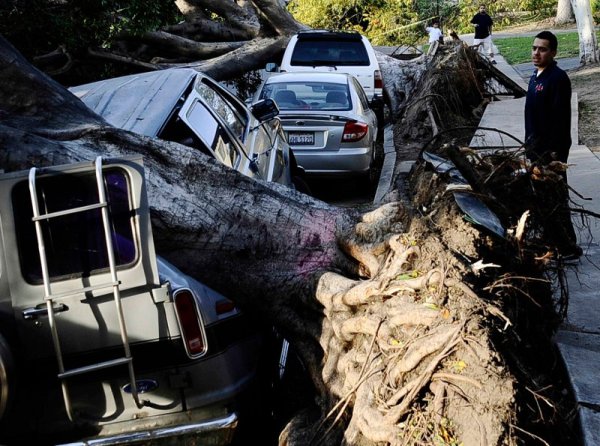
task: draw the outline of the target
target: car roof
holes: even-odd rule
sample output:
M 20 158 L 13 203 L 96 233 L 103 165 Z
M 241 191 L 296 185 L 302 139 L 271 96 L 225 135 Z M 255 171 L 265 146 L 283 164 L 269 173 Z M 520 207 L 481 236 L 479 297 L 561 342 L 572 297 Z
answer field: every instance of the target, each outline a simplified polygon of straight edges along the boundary
M 182 68 L 169 69 L 131 75 L 109 79 L 69 88 L 69 90 L 82 100 L 87 106 L 114 126 L 148 136 L 156 136 L 169 117 L 178 101 L 191 83 L 200 74 L 197 70 Z
M 292 82 L 302 80 L 302 81 L 319 82 L 325 82 L 342 83 L 347 84 L 352 75 L 345 73 L 323 72 L 318 72 L 310 71 L 308 72 L 290 72 L 273 74 L 267 79 L 266 83 L 285 82 Z

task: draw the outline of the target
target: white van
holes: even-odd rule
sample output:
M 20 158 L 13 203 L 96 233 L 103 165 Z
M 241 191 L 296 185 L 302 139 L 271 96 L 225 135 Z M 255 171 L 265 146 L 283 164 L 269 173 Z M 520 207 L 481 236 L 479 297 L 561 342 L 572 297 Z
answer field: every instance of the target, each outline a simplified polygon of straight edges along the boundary
M 229 445 L 237 428 L 239 400 L 256 376 L 263 338 L 252 322 L 227 298 L 176 269 L 155 252 L 142 158 L 138 156 L 40 168 L 0 174 L 0 444 L 29 444 L 110 445 L 171 442 L 193 438 L 198 444 Z
M 284 53 L 279 71 L 284 72 L 301 72 L 312 71 L 346 73 L 353 75 L 360 83 L 370 101 L 376 98 L 382 99 L 383 89 L 383 81 L 381 71 L 372 46 L 367 38 L 356 32 L 341 32 L 322 30 L 309 30 L 298 33 L 291 38 Z M 273 66 L 266 71 L 275 71 Z

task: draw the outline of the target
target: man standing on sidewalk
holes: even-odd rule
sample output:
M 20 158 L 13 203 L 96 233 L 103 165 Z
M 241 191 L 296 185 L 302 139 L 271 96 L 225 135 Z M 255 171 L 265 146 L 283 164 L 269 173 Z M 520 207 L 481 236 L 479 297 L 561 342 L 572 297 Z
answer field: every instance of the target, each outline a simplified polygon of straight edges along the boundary
M 531 161 L 546 164 L 557 160 L 567 164 L 571 143 L 571 84 L 568 75 L 558 67 L 555 60 L 558 44 L 556 36 L 548 31 L 543 31 L 535 36 L 532 47 L 532 61 L 536 69 L 529 82 L 525 105 L 525 154 Z M 583 252 L 578 245 L 575 231 L 571 221 L 566 173 L 563 174 L 564 185 L 558 187 L 557 191 L 556 203 L 544 203 L 539 210 L 545 211 L 541 221 L 545 221 L 544 234 L 550 243 L 554 244 L 563 257 L 578 257 Z
M 527 157 L 533 161 L 539 160 L 546 163 L 556 160 L 566 163 L 568 158 L 571 142 L 571 84 L 568 75 L 558 67 L 555 59 L 558 44 L 556 36 L 548 31 L 542 31 L 535 37 L 532 47 L 532 61 L 536 69 L 529 82 L 525 105 L 525 148 Z
M 479 45 L 478 50 L 488 54 L 491 63 L 495 64 L 491 35 L 492 35 L 492 28 L 493 22 L 491 17 L 487 14 L 485 5 L 481 5 L 479 8 L 479 12 L 472 18 L 471 23 L 475 25 L 474 45 Z

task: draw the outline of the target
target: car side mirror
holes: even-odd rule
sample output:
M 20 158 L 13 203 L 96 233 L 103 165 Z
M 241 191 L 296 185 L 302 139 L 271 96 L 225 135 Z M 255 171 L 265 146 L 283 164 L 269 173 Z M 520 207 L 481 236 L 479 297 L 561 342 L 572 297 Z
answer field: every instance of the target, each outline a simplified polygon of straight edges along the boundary
M 279 114 L 279 109 L 276 103 L 273 99 L 264 99 L 259 101 L 252 105 L 250 109 L 255 118 L 261 122 L 267 121 L 275 117 Z
M 270 72 L 278 72 L 279 70 L 279 66 L 275 63 L 267 63 L 265 67 L 265 71 Z

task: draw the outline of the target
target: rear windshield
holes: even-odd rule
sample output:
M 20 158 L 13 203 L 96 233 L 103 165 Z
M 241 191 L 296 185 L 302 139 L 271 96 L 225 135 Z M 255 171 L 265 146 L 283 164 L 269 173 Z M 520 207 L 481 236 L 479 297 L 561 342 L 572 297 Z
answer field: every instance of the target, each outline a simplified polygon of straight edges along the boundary
M 270 98 L 275 100 L 280 110 L 350 110 L 352 107 L 351 98 L 347 84 L 323 82 L 296 81 L 298 82 L 275 82 L 267 83 L 261 93 L 260 99 Z
M 296 43 L 290 62 L 292 66 L 319 66 L 323 65 L 342 66 L 370 66 L 368 54 L 362 41 L 338 40 L 315 40 L 303 38 Z
M 52 281 L 87 276 L 108 268 L 108 258 L 100 208 L 42 220 L 42 229 L 49 274 Z M 110 217 L 110 232 L 117 266 L 130 264 L 136 260 L 136 246 L 133 227 L 135 215 L 131 206 L 127 175 L 120 169 L 105 169 L 104 178 Z M 39 178 L 36 182 L 40 215 L 95 204 L 99 202 L 96 178 L 93 172 L 84 174 L 60 175 Z M 27 181 L 22 181 L 15 186 L 12 195 L 17 240 L 22 273 L 25 279 L 30 283 L 38 284 L 42 282 L 40 260 L 34 223 L 32 221 L 32 208 Z

